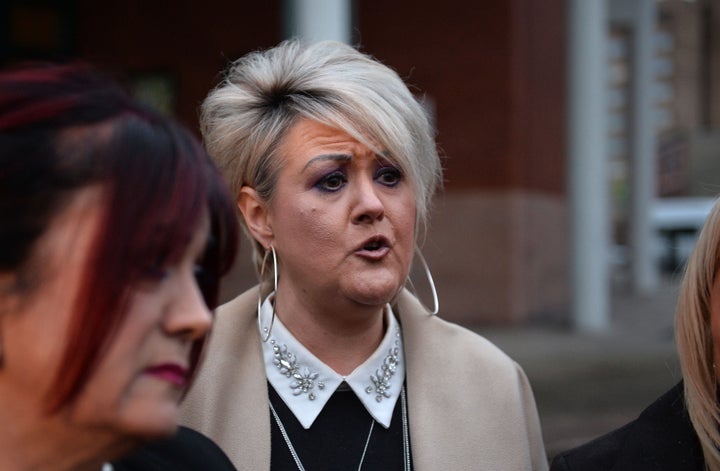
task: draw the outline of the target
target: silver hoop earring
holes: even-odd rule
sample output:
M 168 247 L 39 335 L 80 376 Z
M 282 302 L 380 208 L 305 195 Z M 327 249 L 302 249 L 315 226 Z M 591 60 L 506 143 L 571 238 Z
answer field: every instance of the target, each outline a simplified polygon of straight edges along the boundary
M 420 250 L 416 248 L 415 252 L 422 265 L 426 275 L 432 295 L 433 301 L 433 308 L 430 312 L 431 317 L 436 315 L 439 311 L 439 302 L 435 284 L 428 265 Z
M 261 332 L 261 338 L 263 342 L 267 342 L 270 337 L 276 313 L 275 308 L 277 293 L 278 277 L 277 262 L 277 258 L 275 250 L 273 246 L 271 246 L 265 253 L 262 262 L 260 276 L 261 283 L 258 287 L 258 298 L 257 309 L 258 325 Z M 270 253 L 272 253 L 273 260 L 274 282 L 274 298 L 271 302 L 272 310 L 271 318 L 269 327 L 264 327 L 262 321 L 261 307 L 262 303 L 262 289 L 264 274 L 267 258 Z

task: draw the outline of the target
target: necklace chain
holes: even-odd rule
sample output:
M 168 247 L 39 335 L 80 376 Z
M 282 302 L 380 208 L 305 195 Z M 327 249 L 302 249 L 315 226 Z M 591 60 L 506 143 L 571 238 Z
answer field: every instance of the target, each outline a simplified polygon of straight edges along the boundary
M 402 426 L 403 432 L 403 445 L 404 465 L 405 471 L 410 471 L 410 457 L 409 448 L 408 425 L 406 397 L 404 386 L 401 391 Z M 271 402 L 269 400 L 269 406 L 275 421 L 280 431 L 297 466 L 299 471 L 306 471 L 302 463 L 280 418 Z M 370 428 L 357 470 L 360 471 L 362 467 L 374 428 L 375 420 L 371 418 L 371 423 Z

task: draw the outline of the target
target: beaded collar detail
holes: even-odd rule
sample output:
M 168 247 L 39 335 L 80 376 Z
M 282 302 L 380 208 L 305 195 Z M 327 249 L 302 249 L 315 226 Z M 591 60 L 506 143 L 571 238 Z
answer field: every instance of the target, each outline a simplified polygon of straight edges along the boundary
M 262 344 L 266 375 L 268 380 L 305 429 L 309 428 L 322 410 L 332 394 L 340 387 L 349 387 L 357 396 L 371 415 L 384 427 L 389 427 L 395 405 L 399 397 L 405 374 L 401 328 L 388 304 L 385 311 L 387 329 L 386 333 L 378 348 L 366 361 L 347 376 L 341 376 L 308 351 L 287 329 L 278 318 L 275 319 L 271 337 L 268 342 Z M 272 309 L 267 298 L 262 307 L 263 311 Z M 268 310 L 262 315 L 270 315 Z

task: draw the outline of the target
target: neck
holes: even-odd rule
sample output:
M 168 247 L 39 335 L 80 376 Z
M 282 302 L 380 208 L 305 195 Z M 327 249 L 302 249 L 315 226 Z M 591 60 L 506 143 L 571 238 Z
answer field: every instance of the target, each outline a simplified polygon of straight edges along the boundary
M 0 423 L 4 424 L 0 429 L 0 470 L 15 470 L 42 471 L 47 470 L 100 471 L 103 463 L 128 451 L 133 445 L 119 441 L 116 434 L 101 430 L 80 430 L 70 425 L 70 418 L 63 412 L 50 415 L 44 414 L 38 403 L 31 407 L 23 401 L 14 401 L 0 386 Z
M 276 314 L 292 334 L 310 351 L 319 359 L 339 374 L 347 375 L 371 356 L 381 342 L 385 331 L 384 314 L 384 306 L 365 306 L 352 303 L 329 303 L 325 305 L 310 304 L 295 296 L 290 291 L 277 294 Z

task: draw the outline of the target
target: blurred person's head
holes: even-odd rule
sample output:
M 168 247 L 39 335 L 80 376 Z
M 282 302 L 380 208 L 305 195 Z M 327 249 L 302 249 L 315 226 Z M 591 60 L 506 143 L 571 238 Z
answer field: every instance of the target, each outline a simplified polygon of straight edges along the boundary
M 44 437 L 66 434 L 74 438 L 122 443 L 172 435 L 177 425 L 178 402 L 188 386 L 218 298 L 220 276 L 227 271 L 235 255 L 237 226 L 234 207 L 221 178 L 198 141 L 178 124 L 134 102 L 116 84 L 84 65 L 50 65 L 10 69 L 0 73 L 0 415 L 5 426 L 13 422 L 16 434 L 30 433 L 31 424 L 45 423 Z
M 263 256 L 271 246 L 277 250 L 283 276 L 306 269 L 314 281 L 324 274 L 329 278 L 343 276 L 334 271 L 335 260 L 324 259 L 345 236 L 342 222 L 354 220 L 353 211 L 368 211 L 362 217 L 396 216 L 391 241 L 377 240 L 380 245 L 390 241 L 401 256 L 393 278 L 399 280 L 398 290 L 405 281 L 418 231 L 426 226 L 432 196 L 441 183 L 441 168 L 434 139 L 434 132 L 425 111 L 398 75 L 388 67 L 348 45 L 330 41 L 308 44 L 292 39 L 266 51 L 250 53 L 233 63 L 219 86 L 211 92 L 202 105 L 201 126 L 206 147 L 225 175 L 244 215 L 244 228 L 254 243 L 254 254 L 258 271 L 271 276 L 270 259 Z M 348 194 L 357 174 L 367 170 L 380 193 L 361 193 L 355 201 L 385 194 L 378 208 L 363 208 L 340 200 L 342 191 Z
M 720 199 L 713 206 L 699 235 L 692 253 L 688 260 L 680 289 L 675 322 L 675 338 L 682 370 L 688 411 L 694 427 L 699 437 L 707 465 L 711 470 L 720 469 L 720 406 L 718 402 L 718 378 L 720 378 Z

